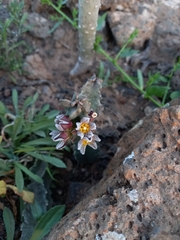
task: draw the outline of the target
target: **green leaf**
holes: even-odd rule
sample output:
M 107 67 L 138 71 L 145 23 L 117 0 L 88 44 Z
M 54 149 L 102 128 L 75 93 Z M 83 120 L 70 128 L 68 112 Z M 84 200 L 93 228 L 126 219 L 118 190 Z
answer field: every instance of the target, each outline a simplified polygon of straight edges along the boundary
M 3 218 L 6 230 L 7 238 L 5 239 L 9 240 L 13 240 L 14 239 L 15 223 L 14 217 L 10 209 L 6 207 L 4 207 L 3 212 Z
M 42 109 L 37 113 L 36 118 L 40 117 L 38 116 L 43 116 L 45 112 L 49 110 L 50 106 L 51 105 L 48 104 L 44 105 Z
M 138 69 L 137 71 L 138 83 L 139 86 L 142 91 L 144 87 L 144 83 L 143 76 L 141 70 Z
M 18 93 L 16 89 L 14 89 L 12 93 L 12 100 L 16 115 L 19 115 L 18 102 Z
M 44 131 L 38 130 L 40 131 L 36 131 L 35 134 L 38 136 L 46 138 L 44 137 L 46 137 L 46 133 Z
M 33 156 L 33 157 L 46 162 L 50 163 L 55 166 L 61 168 L 66 168 L 66 165 L 61 161 L 63 160 L 57 159 L 59 158 L 48 156 L 49 155 L 40 154 L 35 152 L 33 153 L 31 152 L 27 153 L 31 156 Z
M 48 119 L 50 120 L 42 121 L 38 123 L 33 124 L 33 125 L 31 129 L 32 132 L 35 132 L 43 129 L 44 130 L 54 125 L 54 121 L 52 119 Z
M 22 109 L 24 112 L 26 108 L 33 105 L 37 100 L 39 95 L 37 91 L 33 96 L 29 96 L 25 101 Z
M 25 148 L 25 146 L 20 146 L 22 147 L 18 148 L 19 149 L 15 151 L 15 153 L 19 153 L 23 152 L 29 154 L 29 152 L 33 152 L 37 150 L 39 151 L 51 151 L 51 150 L 55 151 L 56 150 L 55 146 L 53 147 L 40 147 L 37 149 L 37 147 L 30 147 L 30 146 Z M 52 144 L 53 146 L 55 142 L 53 142 Z
M 158 72 L 152 75 L 151 73 L 148 74 L 148 78 L 147 87 L 148 87 L 154 84 L 159 84 L 161 82 L 167 83 L 168 82 L 168 78 L 163 77 L 165 76 L 160 75 L 160 73 Z
M 45 115 L 50 119 L 51 119 L 55 117 L 59 114 L 59 111 L 57 110 L 53 110 L 49 112 Z
M 140 51 L 132 49 L 127 47 L 127 48 L 124 49 L 121 53 L 119 57 L 122 58 L 124 58 L 132 56 L 135 54 L 136 54 Z
M 100 31 L 104 28 L 105 24 L 105 20 L 107 15 L 107 12 L 106 12 L 98 18 L 98 22 L 97 26 L 96 31 Z
M 42 207 L 36 199 L 35 199 L 33 204 L 30 205 L 32 216 L 33 214 L 33 217 L 36 221 L 40 219 L 41 216 L 42 218 L 43 212 L 43 211 Z M 42 194 L 41 197 L 42 199 Z
M 10 147 L 8 150 L 4 148 L 1 146 L 0 147 L 0 153 L 4 154 L 6 156 L 10 159 L 12 158 L 12 154 L 10 150 Z
M 22 191 L 24 187 L 24 180 L 22 172 L 20 168 L 16 165 L 15 166 L 15 183 L 19 191 L 19 192 L 23 192 Z
M 170 96 L 171 100 L 175 99 L 180 97 L 180 91 L 175 91 L 171 93 Z
M 145 97 L 150 96 L 164 97 L 163 96 L 164 94 L 167 90 L 167 86 L 162 86 L 152 85 L 147 88 L 146 89 L 146 93 Z
M 12 168 L 12 163 L 11 163 L 7 160 L 0 159 L 0 174 L 2 177 L 1 173 L 2 174 L 6 172 L 9 172 L 13 167 Z
M 49 34 L 50 34 L 56 30 L 61 24 L 63 19 L 59 19 L 59 21 L 55 23 L 52 29 L 50 29 Z
M 48 234 L 51 229 L 55 224 L 59 222 L 63 215 L 65 208 L 65 206 L 64 205 L 60 205 L 52 208 L 41 217 L 41 218 L 38 222 L 36 226 L 33 234 L 30 239 L 31 240 L 42 240 L 43 237 L 47 234 Z
M 0 114 L 3 114 L 4 115 L 7 111 L 5 106 L 0 100 Z
M 26 143 L 21 145 L 21 146 L 25 147 L 23 146 L 28 147 L 26 145 L 32 146 L 47 145 L 49 146 L 52 145 L 52 139 L 49 137 L 45 138 L 41 138 L 27 142 Z
M 19 168 L 31 178 L 36 181 L 40 183 L 44 183 L 43 182 L 42 178 L 32 172 L 27 168 L 23 165 L 17 162 L 14 162 L 15 166 L 19 167 Z
M 22 116 L 18 116 L 20 117 L 16 117 L 14 121 L 12 133 L 12 140 L 14 141 L 19 133 L 20 133 L 22 129 L 23 123 L 24 120 L 23 120 Z

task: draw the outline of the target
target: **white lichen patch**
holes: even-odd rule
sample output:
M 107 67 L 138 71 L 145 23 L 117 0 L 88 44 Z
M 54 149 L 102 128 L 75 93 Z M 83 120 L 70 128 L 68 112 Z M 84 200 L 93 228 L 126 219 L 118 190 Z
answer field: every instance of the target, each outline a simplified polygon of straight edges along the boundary
M 124 159 L 123 164 L 124 164 L 128 163 L 126 162 L 134 158 L 135 154 L 134 156 L 134 152 L 131 153 L 131 154 Z
M 95 240 L 126 240 L 125 236 L 122 234 L 116 233 L 118 232 L 112 231 L 114 232 L 108 232 L 100 236 L 97 234 L 96 235 Z
M 170 7 L 171 8 L 177 9 L 180 8 L 180 1 L 178 0 L 160 0 L 160 2 Z
M 137 201 L 138 203 L 138 195 L 137 190 L 134 189 L 127 194 L 129 196 L 130 200 L 136 203 Z

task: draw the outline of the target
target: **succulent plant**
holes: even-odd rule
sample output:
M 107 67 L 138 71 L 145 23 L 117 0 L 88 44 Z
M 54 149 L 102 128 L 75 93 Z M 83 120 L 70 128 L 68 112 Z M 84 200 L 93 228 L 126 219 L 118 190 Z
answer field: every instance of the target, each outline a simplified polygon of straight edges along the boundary
M 100 6 L 100 0 L 79 0 L 79 4 L 78 6 L 79 10 L 78 21 L 79 44 L 79 55 L 78 60 L 74 68 L 71 70 L 70 74 L 73 78 L 85 72 L 91 67 L 93 59 L 93 52 L 96 33 L 96 30 L 98 18 L 98 14 Z
M 97 116 L 101 106 L 100 99 L 101 101 L 101 96 L 102 80 L 98 78 L 94 75 L 86 82 L 82 88 L 80 93 L 74 95 L 71 101 L 66 99 L 60 100 L 60 104 L 63 106 L 66 111 L 65 114 L 61 114 L 55 117 L 55 124 L 56 130 L 54 130 L 50 133 L 52 140 L 58 142 L 56 149 L 63 149 L 69 141 L 75 145 L 74 151 L 74 155 L 77 160 L 80 152 L 83 156 L 86 150 L 86 146 L 88 150 L 89 147 L 96 151 L 97 147 L 97 142 L 100 142 L 100 138 L 95 134 L 96 129 L 96 125 L 94 121 Z

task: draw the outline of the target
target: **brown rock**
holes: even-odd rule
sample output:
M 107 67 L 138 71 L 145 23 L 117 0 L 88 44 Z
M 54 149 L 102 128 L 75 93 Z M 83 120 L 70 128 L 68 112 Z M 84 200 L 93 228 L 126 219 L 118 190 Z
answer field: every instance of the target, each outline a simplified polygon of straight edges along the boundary
M 108 21 L 113 35 L 117 43 L 121 48 L 124 43 L 126 43 L 133 31 L 136 29 L 138 30 L 138 36 L 133 40 L 132 45 L 133 45 L 137 48 L 141 48 L 146 40 L 147 40 L 151 37 L 154 30 L 155 25 L 156 21 L 156 17 L 154 13 L 156 8 L 156 6 L 152 5 L 143 4 L 137 8 L 137 3 L 134 8 L 135 9 L 126 8 L 126 5 L 124 9 L 130 10 L 128 12 L 124 10 L 123 11 L 119 11 L 109 12 L 108 15 Z
M 24 66 L 23 68 L 28 78 L 33 79 L 52 79 L 52 76 L 48 71 L 46 67 L 43 62 L 42 58 L 38 55 L 40 54 L 35 54 L 27 56 L 25 61 Z
M 50 240 L 81 239 L 87 240 L 94 239 L 100 240 L 107 239 L 135 240 L 137 239 L 176 240 L 180 239 L 180 158 L 179 160 L 180 142 L 180 99 L 171 103 L 169 107 L 158 109 L 154 111 L 152 115 L 146 118 L 119 141 L 119 151 L 110 163 L 104 175 L 104 177 L 97 185 L 90 189 L 86 198 L 82 201 L 54 227 L 50 234 L 46 239 Z M 112 175 L 108 175 L 111 171 Z
M 50 37 L 50 22 L 48 20 L 37 13 L 33 12 L 34 13 L 29 13 L 27 18 L 26 23 L 27 27 L 31 26 L 30 27 L 29 32 L 32 36 L 43 39 L 48 37 L 49 35 Z

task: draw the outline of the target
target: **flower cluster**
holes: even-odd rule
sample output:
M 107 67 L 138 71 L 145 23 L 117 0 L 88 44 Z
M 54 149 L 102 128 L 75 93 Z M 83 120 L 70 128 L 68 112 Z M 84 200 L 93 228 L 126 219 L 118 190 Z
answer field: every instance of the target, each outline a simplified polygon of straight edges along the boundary
M 50 134 L 53 141 L 57 141 L 59 142 L 56 147 L 58 149 L 63 149 L 69 140 L 73 141 L 74 140 L 78 137 L 80 137 L 79 142 L 78 140 L 77 148 L 81 153 L 83 156 L 85 153 L 86 147 L 89 146 L 93 148 L 93 149 L 97 149 L 97 143 L 95 142 L 100 142 L 100 138 L 93 132 L 96 130 L 96 124 L 93 122 L 95 117 L 97 116 L 97 113 L 93 112 L 91 112 L 88 117 L 82 117 L 81 121 L 73 123 L 67 115 L 62 115 L 64 114 L 58 115 L 55 119 L 55 125 L 57 129 L 57 130 L 52 131 Z
M 58 129 L 53 131 L 50 134 L 53 141 L 59 141 L 59 142 L 56 147 L 58 149 L 63 149 L 65 146 L 68 140 L 71 139 L 72 134 L 72 130 L 73 124 L 70 120 L 69 117 L 63 114 L 56 116 L 55 120 L 55 127 Z

